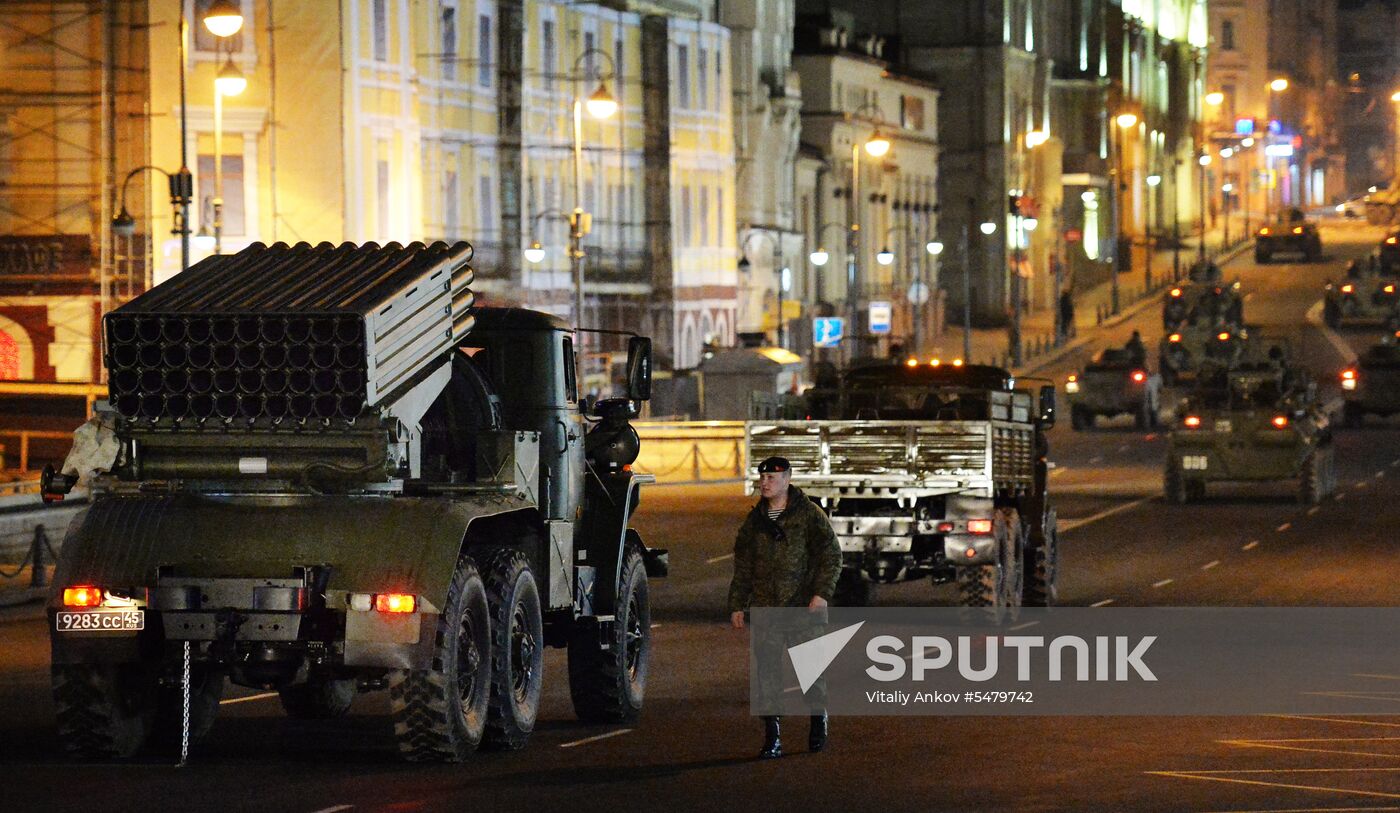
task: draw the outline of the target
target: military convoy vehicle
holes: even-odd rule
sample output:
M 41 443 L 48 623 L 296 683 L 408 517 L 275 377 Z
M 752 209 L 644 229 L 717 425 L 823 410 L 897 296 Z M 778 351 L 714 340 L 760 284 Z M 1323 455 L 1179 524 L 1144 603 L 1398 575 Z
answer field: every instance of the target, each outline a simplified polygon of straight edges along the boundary
M 1136 428 L 1143 430 L 1155 427 L 1158 423 L 1163 377 L 1144 366 L 1129 350 L 1122 348 L 1109 348 L 1102 351 L 1083 370 L 1069 375 L 1065 387 L 1072 427 L 1076 431 L 1091 428 L 1098 416 L 1112 417 L 1123 414 L 1133 415 Z
M 1290 366 L 1283 354 L 1272 352 L 1270 359 L 1241 361 L 1230 368 L 1213 368 L 1182 403 L 1169 436 L 1163 488 L 1168 503 L 1182 504 L 1203 498 L 1210 482 L 1298 480 L 1300 501 L 1315 505 L 1335 490 L 1334 452 L 1329 421 L 1317 402 L 1315 384 L 1300 369 Z
M 1257 264 L 1266 264 L 1277 254 L 1290 253 L 1301 254 L 1306 262 L 1318 262 L 1322 257 L 1322 247 L 1319 230 L 1316 223 L 1308 221 L 1300 209 L 1292 209 L 1277 221 L 1262 227 L 1256 232 L 1254 255 Z
M 1325 285 L 1323 313 L 1324 322 L 1334 329 L 1349 320 L 1368 321 L 1385 321 L 1394 317 L 1400 304 L 1400 275 L 1400 266 L 1392 266 L 1380 261 L 1376 254 L 1364 261 L 1354 261 L 1348 265 L 1345 279 L 1339 282 L 1330 281 Z
M 1343 422 L 1346 427 L 1357 428 L 1363 424 L 1366 415 L 1371 414 L 1387 417 L 1400 412 L 1400 330 L 1391 331 L 1387 341 L 1373 346 L 1360 356 L 1355 363 L 1342 370 L 1339 376 L 1344 400 Z
M 520 309 L 474 307 L 469 245 L 278 244 L 207 259 L 106 315 L 103 325 L 111 401 L 96 420 L 107 456 L 45 474 L 45 498 L 60 499 L 79 474 L 91 477 L 92 504 L 72 524 L 62 548 L 49 605 L 54 703 L 60 737 L 69 751 L 84 758 L 129 757 L 145 745 L 196 740 L 210 730 L 225 683 L 278 691 L 287 715 L 312 718 L 344 715 L 357 691 L 388 690 L 399 754 L 414 761 L 461 761 L 479 746 L 524 747 L 540 709 L 543 647 L 566 647 L 573 709 L 585 721 L 632 720 L 642 707 L 650 654 L 648 577 L 666 575 L 666 551 L 647 548 L 629 524 L 644 478 L 628 471 L 640 447 L 627 419 L 650 390 L 650 341 L 630 338 L 626 398 L 604 399 L 584 412 L 577 391 L 574 332 L 554 316 Z
M 1223 283 L 1221 268 L 1208 261 L 1199 261 L 1189 269 L 1187 282 L 1168 288 L 1163 299 L 1163 328 L 1171 332 L 1189 324 L 1203 324 L 1223 326 L 1237 326 L 1243 324 L 1243 301 L 1238 280 L 1228 284 Z
M 1230 366 L 1242 358 L 1249 341 L 1248 329 L 1241 327 L 1199 324 L 1188 325 L 1164 335 L 1159 346 L 1159 369 L 1167 387 L 1196 381 L 1204 370 Z
M 857 363 L 845 371 L 834 387 L 812 392 L 808 420 L 753 420 L 746 424 L 747 490 L 754 493 L 757 461 L 779 454 L 792 462 L 792 482 L 826 510 L 843 550 L 843 571 L 836 596 L 837 604 L 868 603 L 873 585 L 929 577 L 934 583 L 957 582 L 961 606 L 983 608 L 996 617 L 1022 606 L 1047 606 L 1055 601 L 1058 542 L 1055 512 L 1047 495 L 1047 431 L 1054 425 L 1054 386 L 1040 387 L 1038 395 L 1018 383 L 1006 370 L 990 366 L 911 361 Z

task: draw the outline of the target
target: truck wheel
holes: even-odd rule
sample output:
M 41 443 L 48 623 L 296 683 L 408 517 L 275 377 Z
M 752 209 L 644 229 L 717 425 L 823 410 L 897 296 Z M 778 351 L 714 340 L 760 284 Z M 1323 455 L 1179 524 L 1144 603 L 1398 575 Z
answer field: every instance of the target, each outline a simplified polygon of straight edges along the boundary
M 490 562 L 486 584 L 491 616 L 492 689 L 486 731 L 486 745 L 503 750 L 517 750 L 525 746 L 535 724 L 539 709 L 543 680 L 543 623 L 538 586 L 526 556 L 518 550 L 503 549 Z
M 206 665 L 193 665 L 191 671 L 190 704 L 190 743 L 194 744 L 204 739 L 210 732 L 217 716 L 226 681 L 224 670 Z M 173 683 L 158 686 L 156 697 L 157 703 L 153 728 L 153 740 L 162 751 L 179 751 L 183 724 L 183 692 L 178 673 Z
M 608 649 L 601 648 L 596 629 L 582 625 L 569 641 L 568 661 L 571 696 L 576 715 L 584 722 L 628 722 L 636 719 L 641 710 L 648 671 L 651 642 L 648 582 L 640 551 L 629 545 L 621 569 L 616 616 Z
M 297 719 L 331 719 L 344 716 L 350 708 L 357 691 L 357 681 L 353 678 L 336 679 L 319 677 L 278 690 L 284 712 L 290 717 Z
M 1364 422 L 1364 412 L 1359 403 L 1349 401 L 1344 404 L 1343 411 L 1343 424 L 1348 428 L 1356 429 L 1361 428 Z
M 77 665 L 61 664 L 51 667 L 52 693 L 59 737 L 66 751 L 72 756 L 84 759 L 126 758 L 137 754 L 151 734 L 154 702 L 154 684 L 140 664 L 99 665 Z
M 1049 607 L 1057 604 L 1058 537 L 1056 511 L 1051 508 L 1046 511 L 1043 532 L 1043 540 L 1034 548 L 1028 551 L 1025 564 L 1026 574 L 1022 604 L 1028 607 Z
M 464 760 L 479 746 L 484 734 L 491 685 L 490 636 L 490 614 L 485 590 L 472 558 L 464 556 L 459 559 L 434 636 L 432 664 L 429 668 L 392 671 L 389 682 L 392 715 L 400 755 L 408 761 L 456 762 Z
M 1267 252 L 1255 251 L 1255 264 L 1264 264 L 1268 263 L 1270 256 Z
M 833 605 L 847 607 L 861 607 L 869 605 L 873 597 L 874 585 L 863 577 L 860 571 L 850 568 L 844 568 L 839 576 L 833 597 Z
M 995 512 L 993 530 L 998 561 L 993 564 L 956 567 L 960 606 L 975 611 L 982 620 L 997 624 L 1015 616 L 1020 604 L 1022 584 L 1021 563 L 1023 557 L 1024 539 L 1017 512 L 1013 509 L 999 509 Z
M 1080 431 L 1085 430 L 1093 426 L 1094 420 L 1094 416 L 1085 407 L 1078 405 L 1074 405 L 1071 409 L 1071 425 L 1073 430 Z
M 1199 502 L 1204 500 L 1206 495 L 1206 484 L 1204 480 L 1196 480 L 1195 479 L 1185 481 L 1185 487 L 1188 501 Z
M 1326 301 L 1324 305 L 1324 309 L 1323 313 L 1324 323 L 1330 328 L 1334 329 L 1340 326 L 1342 315 L 1340 306 L 1336 303 L 1332 301 Z
M 1174 463 L 1169 463 L 1164 472 L 1164 496 L 1167 503 L 1173 505 L 1185 505 L 1189 500 L 1189 496 L 1181 469 Z

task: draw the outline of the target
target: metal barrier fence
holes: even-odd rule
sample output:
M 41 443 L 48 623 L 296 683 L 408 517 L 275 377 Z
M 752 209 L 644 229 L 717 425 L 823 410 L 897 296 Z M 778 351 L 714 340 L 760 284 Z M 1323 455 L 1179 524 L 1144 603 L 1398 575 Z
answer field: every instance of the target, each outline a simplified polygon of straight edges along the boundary
M 743 447 L 744 421 L 687 421 L 683 422 L 637 422 L 633 424 L 641 439 L 641 454 L 632 467 L 636 472 L 656 475 L 658 482 L 676 483 L 734 480 L 743 478 L 746 464 Z
M 33 588 L 42 588 L 48 585 L 49 569 L 57 559 L 57 553 L 49 537 L 47 527 L 42 523 L 31 528 L 6 534 L 0 540 L 0 547 L 8 549 L 19 547 L 19 543 L 26 542 L 27 551 L 19 564 L 8 567 L 0 564 L 0 580 L 16 580 L 27 581 L 27 584 L 17 585 Z M 22 579 L 28 571 L 27 579 Z

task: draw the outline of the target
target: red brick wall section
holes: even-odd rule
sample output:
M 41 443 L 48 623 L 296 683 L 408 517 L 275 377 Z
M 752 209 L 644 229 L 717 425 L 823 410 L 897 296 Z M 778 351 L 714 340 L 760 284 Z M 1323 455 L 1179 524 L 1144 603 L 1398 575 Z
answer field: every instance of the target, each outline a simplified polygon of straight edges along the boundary
M 34 351 L 34 380 L 40 382 L 53 382 L 57 379 L 55 369 L 49 362 L 49 348 L 55 337 L 55 330 L 48 324 L 47 307 L 42 305 L 30 306 L 0 306 L 0 314 L 18 324 L 27 333 Z

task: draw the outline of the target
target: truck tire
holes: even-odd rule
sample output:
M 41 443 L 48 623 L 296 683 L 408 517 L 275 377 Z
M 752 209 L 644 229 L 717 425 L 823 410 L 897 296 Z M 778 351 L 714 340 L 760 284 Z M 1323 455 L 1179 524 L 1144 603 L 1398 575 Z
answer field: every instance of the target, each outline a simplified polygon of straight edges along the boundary
M 1014 617 L 1020 605 L 1023 579 L 1021 566 L 1024 548 L 1024 536 L 1016 509 L 1001 508 L 996 511 L 993 520 L 993 533 L 996 543 L 998 562 L 991 564 L 956 567 L 960 606 L 974 612 L 968 614 L 997 625 Z
M 1343 423 L 1345 427 L 1353 429 L 1362 428 L 1364 421 L 1364 411 L 1359 403 L 1349 401 L 1344 403 L 1343 412 Z
M 629 722 L 635 720 L 641 711 L 648 672 L 651 643 L 648 582 L 640 550 L 630 545 L 626 551 L 620 573 L 616 614 L 608 649 L 601 648 L 595 629 L 583 625 L 569 638 L 568 653 L 570 692 L 576 715 L 584 722 L 599 723 Z
M 208 736 L 215 722 L 226 683 L 224 670 L 204 665 L 193 665 L 191 671 L 190 704 L 190 744 L 196 744 Z M 172 684 L 158 686 L 156 690 L 156 706 L 153 727 L 153 741 L 160 751 L 179 753 L 183 723 L 183 690 L 178 680 Z
M 1088 411 L 1088 409 L 1080 405 L 1075 405 L 1071 407 L 1071 425 L 1073 430 L 1078 431 L 1086 430 L 1092 427 L 1094 423 L 1094 415 Z
M 98 665 L 59 664 L 51 667 L 52 693 L 59 737 L 65 750 L 72 756 L 83 759 L 106 759 L 132 757 L 146 744 L 152 729 L 154 702 L 154 683 L 139 664 Z
M 1254 255 L 1256 264 L 1265 264 L 1269 262 L 1270 256 L 1268 252 L 1256 250 Z
M 852 568 L 843 568 L 837 582 L 832 602 L 835 606 L 850 607 L 858 607 L 869 606 L 873 597 L 874 585 L 863 577 L 860 571 Z
M 543 681 L 543 622 L 538 585 L 525 554 L 517 550 L 503 549 L 493 557 L 488 568 L 486 587 L 491 616 L 491 661 L 492 689 L 485 735 L 485 744 L 499 750 L 517 750 L 525 746 L 534 727 L 539 710 Z
M 459 762 L 468 758 L 480 744 L 484 734 L 491 688 L 490 613 L 485 589 L 472 558 L 465 556 L 459 558 L 434 635 L 432 665 L 425 669 L 396 670 L 389 675 L 391 709 L 400 756 L 409 761 Z
M 357 693 L 357 681 L 353 678 L 336 679 L 325 677 L 316 677 L 302 683 L 292 685 L 279 690 L 280 701 L 286 715 L 295 719 L 331 719 L 343 716 L 348 712 Z
M 1325 324 L 1330 328 L 1337 329 L 1341 323 L 1342 315 L 1341 308 L 1336 302 L 1328 300 L 1324 304 L 1323 316 Z
M 1042 535 L 1043 539 L 1034 547 L 1027 551 L 1025 566 L 1025 580 L 1022 601 L 1023 606 L 1032 607 L 1049 607 L 1057 604 L 1058 542 L 1057 517 L 1054 508 L 1048 508 L 1045 514 Z

